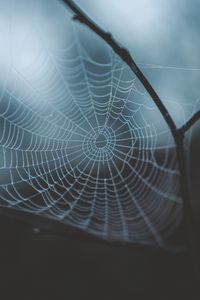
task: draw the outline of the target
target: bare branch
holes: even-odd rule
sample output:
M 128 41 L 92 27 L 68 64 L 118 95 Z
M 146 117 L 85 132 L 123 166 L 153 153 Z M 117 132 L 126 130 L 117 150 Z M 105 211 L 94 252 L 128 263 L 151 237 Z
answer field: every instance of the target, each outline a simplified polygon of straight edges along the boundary
M 199 111 L 195 113 L 184 125 L 177 130 L 178 131 L 184 133 L 185 133 L 197 122 L 200 118 L 200 111 Z
M 154 89 L 150 83 L 142 72 L 139 68 L 130 54 L 128 50 L 120 46 L 118 42 L 114 39 L 110 33 L 104 31 L 79 8 L 72 0 L 62 0 L 75 14 L 74 19 L 82 23 L 88 27 L 104 40 L 108 45 L 110 45 L 113 50 L 131 69 L 142 84 L 158 108 L 163 117 L 167 124 L 172 134 L 175 139 L 176 127 L 175 122 L 174 122 L 167 109 Z

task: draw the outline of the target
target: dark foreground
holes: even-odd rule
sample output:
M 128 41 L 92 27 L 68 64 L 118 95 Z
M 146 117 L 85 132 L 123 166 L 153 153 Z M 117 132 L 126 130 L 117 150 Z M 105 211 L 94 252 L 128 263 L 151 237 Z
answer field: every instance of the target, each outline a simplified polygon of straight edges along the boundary
M 69 239 L 60 237 L 45 235 L 40 232 L 34 232 L 31 226 L 21 221 L 17 221 L 11 218 L 1 216 L 0 221 L 0 299 L 5 300 L 47 300 L 51 299 L 58 300 L 85 300 L 83 299 L 91 300 L 134 299 L 175 300 L 184 299 L 188 300 L 199 299 L 193 278 L 188 256 L 185 254 L 170 254 L 163 251 L 144 247 L 137 247 L 117 245 L 111 245 L 96 241 L 91 241 L 70 237 Z

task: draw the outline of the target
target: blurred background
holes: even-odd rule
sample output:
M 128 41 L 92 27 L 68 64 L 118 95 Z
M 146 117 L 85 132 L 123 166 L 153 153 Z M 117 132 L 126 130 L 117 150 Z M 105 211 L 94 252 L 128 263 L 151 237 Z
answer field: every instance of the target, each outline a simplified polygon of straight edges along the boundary
M 17 221 L 12 218 L 1 216 L 0 221 L 0 263 L 1 295 L 2 299 L 36 300 L 57 299 L 61 300 L 68 299 L 94 299 L 98 300 L 125 299 L 152 299 L 161 300 L 194 299 L 199 300 L 199 295 L 197 285 L 194 279 L 190 257 L 186 254 L 171 254 L 163 250 L 139 246 L 107 244 L 101 241 L 94 241 L 76 234 L 75 236 L 68 234 L 66 236 L 52 235 L 51 231 L 38 232 L 37 228 L 30 226 L 27 222 Z
M 41 220 L 27 217 L 13 218 L 7 212 L 0 215 L 0 291 L 2 299 L 38 300 L 55 299 L 100 299 L 104 300 L 121 299 L 156 299 L 160 300 L 183 299 L 199 299 L 199 292 L 192 268 L 191 258 L 188 253 L 173 253 L 157 248 L 105 242 L 85 236 L 79 231 L 74 233 L 69 230 L 69 234 L 57 234 L 57 232 L 65 232 L 65 228 L 61 226 L 58 231 L 49 228 L 41 229 L 43 224 Z M 128 49 L 166 105 L 178 126 L 182 125 L 193 113 L 199 109 L 200 63 L 199 57 L 200 49 L 199 33 L 200 23 L 200 15 L 198 0 L 187 1 L 183 0 L 123 0 L 115 1 L 95 0 L 76 0 L 77 4 L 86 11 L 88 15 L 107 31 L 111 32 L 115 39 Z M 199 123 L 187 134 L 186 144 L 188 167 L 188 179 L 190 183 L 190 193 L 195 217 L 198 223 L 200 210 L 199 197 L 199 153 L 200 149 L 199 130 Z M 33 58 L 36 50 L 34 40 L 26 45 L 24 52 L 20 50 L 25 35 L 22 30 L 22 35 L 14 41 L 12 47 L 14 64 L 23 69 Z M 1 4 L 5 19 L 1 19 L 1 41 L 5 46 L 7 41 L 5 37 L 10 29 L 7 22 L 10 16 L 3 0 Z M 5 79 L 8 49 L 6 45 L 1 53 L 1 67 L 3 71 L 0 75 L 2 86 Z M 25 28 L 19 14 L 15 21 L 14 30 L 18 31 L 17 26 Z M 23 16 L 23 1 L 19 1 L 19 7 Z M 49 31 L 44 22 L 42 29 L 44 33 Z M 52 18 L 56 19 L 56 14 L 52 13 Z M 50 42 L 54 47 L 54 38 Z M 28 53 L 27 58 L 24 53 Z

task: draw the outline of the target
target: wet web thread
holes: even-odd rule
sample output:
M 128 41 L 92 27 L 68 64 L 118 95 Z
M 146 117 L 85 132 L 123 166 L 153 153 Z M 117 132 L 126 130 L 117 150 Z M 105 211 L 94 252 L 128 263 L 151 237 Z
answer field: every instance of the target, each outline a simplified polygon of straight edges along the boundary
M 12 62 L 5 84 L 1 85 L 0 102 L 0 205 L 48 217 L 76 227 L 105 239 L 164 246 L 166 241 L 174 232 L 180 223 L 182 216 L 182 201 L 179 195 L 179 177 L 174 140 L 157 108 L 129 68 L 106 44 L 88 30 L 83 29 L 65 16 L 69 36 L 54 48 L 48 45 L 48 37 L 42 35 L 37 29 L 33 29 L 31 37 L 27 37 L 26 43 L 34 38 L 38 45 L 33 58 L 25 67 L 19 67 Z

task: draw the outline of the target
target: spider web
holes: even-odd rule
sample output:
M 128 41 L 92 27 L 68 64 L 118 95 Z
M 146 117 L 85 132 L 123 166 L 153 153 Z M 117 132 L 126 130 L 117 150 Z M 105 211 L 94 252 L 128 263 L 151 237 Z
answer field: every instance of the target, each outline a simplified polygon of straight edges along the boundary
M 57 4 L 52 4 L 51 9 L 59 15 L 59 21 L 47 18 L 50 8 L 40 9 L 41 16 L 37 15 L 37 23 L 33 16 L 29 21 L 24 34 L 20 43 L 17 17 L 12 18 L 13 27 L 10 41 L 15 44 L 15 51 L 7 52 L 9 64 L 6 80 L 1 80 L 0 110 L 0 205 L 6 207 L 48 217 L 76 227 L 105 239 L 140 243 L 165 245 L 165 241 L 175 232 L 182 219 L 182 201 L 179 196 L 179 174 L 177 166 L 174 141 L 165 122 L 151 99 L 125 63 L 97 36 L 82 26 L 74 23 L 71 19 L 71 15 Z M 47 23 L 48 30 L 41 27 L 40 16 Z M 53 43 L 54 27 L 59 31 Z

